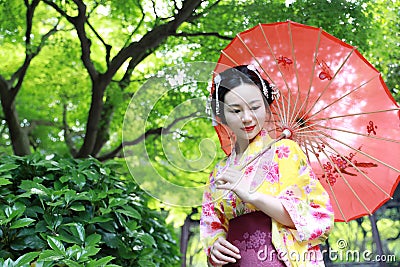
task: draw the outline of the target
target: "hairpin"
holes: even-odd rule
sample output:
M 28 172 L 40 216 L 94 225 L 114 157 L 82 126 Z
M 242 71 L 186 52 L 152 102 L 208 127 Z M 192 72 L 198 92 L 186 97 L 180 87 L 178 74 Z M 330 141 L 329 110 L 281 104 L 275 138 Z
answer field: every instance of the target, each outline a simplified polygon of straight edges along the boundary
M 276 85 L 274 84 L 270 84 L 271 90 L 271 98 L 272 100 L 276 100 L 280 97 L 280 93 Z
M 265 97 L 268 98 L 268 89 L 263 79 L 259 73 L 256 69 L 254 65 L 248 65 L 247 68 L 255 73 L 258 77 L 259 78 L 262 85 L 262 90 Z
M 214 79 L 215 87 L 216 98 L 215 101 L 216 101 L 215 108 L 216 109 L 215 112 L 216 115 L 220 115 L 219 102 L 218 95 L 218 91 L 221 81 L 221 76 L 218 74 L 217 74 Z
M 218 124 L 217 120 L 216 119 L 215 115 L 212 111 L 211 105 L 212 99 L 212 95 L 211 95 L 207 98 L 206 109 L 206 114 L 209 116 L 211 116 L 212 122 L 212 126 L 217 126 Z

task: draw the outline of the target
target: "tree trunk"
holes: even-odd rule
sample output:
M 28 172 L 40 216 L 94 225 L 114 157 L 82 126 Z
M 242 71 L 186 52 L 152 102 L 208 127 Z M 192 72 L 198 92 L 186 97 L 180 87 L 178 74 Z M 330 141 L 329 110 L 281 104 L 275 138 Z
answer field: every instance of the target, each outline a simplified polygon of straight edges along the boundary
M 377 226 L 377 222 L 375 214 L 373 214 L 369 216 L 369 217 L 372 229 L 372 233 L 373 239 L 375 243 L 376 247 L 376 254 L 382 257 L 383 253 L 382 243 L 381 240 L 379 232 Z M 386 266 L 385 262 L 381 261 L 378 263 L 379 267 L 383 267 Z
M 98 156 L 98 154 L 102 148 L 105 143 L 109 140 L 109 130 L 111 121 L 114 113 L 115 107 L 110 101 L 106 101 L 104 104 L 100 122 L 98 129 L 96 140 L 93 150 L 91 154 L 94 157 Z
M 191 237 L 193 234 L 191 230 L 192 227 L 199 223 L 199 221 L 198 220 L 194 220 L 190 217 L 198 212 L 197 208 L 192 208 L 192 212 L 189 214 L 187 216 L 181 229 L 180 245 L 181 261 L 181 267 L 185 267 L 188 265 L 186 264 L 187 258 L 187 252 L 189 241 Z
M 8 88 L 7 83 L 3 80 L 0 86 L 1 103 L 5 118 L 9 131 L 10 138 L 13 150 L 15 155 L 22 156 L 31 154 L 28 133 L 20 125 L 18 114 L 15 108 L 15 97 L 12 96 L 10 88 Z
M 84 142 L 77 155 L 75 156 L 78 158 L 85 158 L 92 154 L 94 149 L 97 137 L 99 126 L 101 120 L 101 116 L 103 109 L 103 98 L 106 85 L 105 83 L 101 81 L 101 77 L 100 75 L 97 81 L 93 81 L 92 90 L 91 104 L 88 116 L 86 132 L 84 139 Z

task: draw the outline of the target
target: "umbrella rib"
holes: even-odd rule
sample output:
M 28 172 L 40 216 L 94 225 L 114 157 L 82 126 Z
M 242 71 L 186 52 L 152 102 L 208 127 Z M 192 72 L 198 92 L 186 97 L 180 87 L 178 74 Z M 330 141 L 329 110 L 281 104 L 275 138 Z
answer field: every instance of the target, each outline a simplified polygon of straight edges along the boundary
M 343 159 L 347 162 L 353 167 L 366 179 L 378 189 L 388 197 L 391 198 L 391 196 L 383 189 L 378 185 L 360 169 L 352 162 L 346 157 L 340 157 Z M 339 155 L 339 152 L 326 142 L 325 144 L 330 148 L 337 154 Z
M 300 112 L 307 109 L 308 101 L 308 100 L 310 96 L 313 80 L 315 72 L 315 68 L 317 61 L 317 57 L 320 44 L 322 29 L 323 28 L 319 28 L 318 36 L 314 54 L 314 58 L 313 62 L 312 73 L 311 73 L 309 86 L 307 92 L 307 94 L 305 98 L 297 112 L 294 118 L 296 118 L 299 116 Z M 300 119 L 302 119 L 304 118 L 304 114 L 303 114 Z M 299 90 L 298 96 L 300 97 L 300 92 Z
M 329 182 L 325 181 L 328 185 L 331 193 L 338 209 L 344 221 L 347 221 L 342 209 L 339 204 L 338 200 L 334 191 L 332 187 Z M 324 170 L 323 165 L 320 160 L 319 157 L 316 157 L 319 165 L 320 165 L 321 171 L 322 169 L 326 178 L 327 175 L 325 169 Z M 315 155 L 316 153 L 314 149 L 314 147 L 311 140 L 308 140 L 310 144 L 309 146 L 310 146 L 312 151 L 311 152 Z M 311 149 L 307 148 L 305 149 L 309 150 Z
M 225 56 L 235 65 L 239 65 L 234 59 L 229 56 L 226 52 L 222 50 L 221 53 Z
M 339 131 L 352 134 L 366 137 L 379 140 L 391 142 L 396 143 L 400 143 L 400 140 L 397 140 L 386 138 L 375 136 L 370 135 L 368 134 L 364 134 L 347 130 L 343 129 L 335 128 L 328 127 L 320 125 L 317 125 L 317 127 L 318 127 L 329 130 Z M 315 131 L 320 131 L 318 130 L 317 130 Z
M 238 33 L 236 37 L 240 40 L 240 41 L 244 47 L 245 47 L 248 52 L 261 68 L 269 79 L 272 81 L 273 81 L 272 79 L 264 69 L 262 65 L 259 61 L 258 59 L 247 45 L 243 40 L 239 34 Z
M 313 120 L 314 123 L 313 124 L 309 124 L 301 127 L 302 131 L 296 134 L 301 134 L 299 133 L 304 132 L 303 130 L 308 128 L 315 127 L 313 126 L 321 127 L 321 125 L 317 123 L 318 121 L 329 120 L 337 118 L 348 117 L 360 115 L 372 114 L 377 113 L 392 111 L 396 111 L 400 110 L 400 108 L 393 108 L 395 109 L 380 110 L 368 112 L 357 113 L 342 115 L 335 116 L 331 117 L 316 119 Z M 295 131 L 300 128 L 300 125 L 296 124 L 297 125 L 293 128 Z
M 353 47 L 349 54 L 346 57 L 344 61 L 343 61 L 338 69 L 335 73 L 332 78 L 325 87 L 311 107 L 310 107 L 304 115 L 304 116 L 308 115 L 315 106 L 316 104 L 325 93 L 330 85 L 333 81 L 337 75 L 343 67 L 345 63 L 349 60 L 350 57 L 356 49 L 357 48 Z
M 324 150 L 322 150 L 320 151 L 324 154 L 331 164 L 332 165 L 343 180 L 347 186 L 359 202 L 369 214 L 369 215 L 373 215 L 372 214 L 370 210 L 360 198 L 349 183 L 337 166 L 331 159 Z M 321 140 L 322 142 L 336 153 L 339 154 L 333 147 L 329 145 L 329 143 L 323 140 Z
M 347 144 L 335 138 L 330 135 L 326 134 L 328 133 L 321 132 L 324 136 L 333 140 L 344 145 L 357 152 L 379 163 L 395 171 L 400 173 L 400 170 L 399 170 L 392 166 L 370 155 L 358 149 L 354 148 Z
M 273 82 L 272 78 L 271 78 L 265 70 L 262 65 L 254 54 L 251 50 L 243 40 L 239 34 L 237 36 L 238 39 L 246 49 L 247 51 L 257 63 L 269 79 Z M 282 118 L 284 121 L 286 117 L 286 113 L 282 114 L 282 112 L 279 106 L 279 103 L 277 103 L 278 108 L 279 116 L 282 122 Z M 284 100 L 282 100 L 282 110 L 284 107 Z M 260 25 L 261 29 L 263 28 Z M 268 44 L 268 41 L 267 42 Z
M 288 106 L 288 114 L 289 116 L 288 121 L 289 125 L 291 125 L 294 119 L 293 118 L 296 108 L 298 102 L 299 96 L 300 91 L 298 74 L 297 67 L 297 63 L 296 56 L 294 50 L 293 36 L 292 32 L 291 23 L 289 20 L 288 25 L 288 29 L 290 40 L 290 44 L 293 61 L 294 61 L 293 68 L 294 69 L 297 83 L 297 94 L 296 99 L 292 110 L 292 114 L 290 111 L 290 102 L 291 98 L 290 98 L 292 94 L 291 95 L 291 90 L 290 90 Z
M 251 56 L 257 63 L 263 71 L 272 82 L 274 81 L 272 79 L 265 70 L 260 62 L 251 50 L 243 40 L 240 36 L 239 34 L 235 36 L 238 38 L 238 39 L 246 49 L 247 51 Z M 278 111 L 281 115 L 282 113 L 282 112 L 278 104 L 277 103 L 278 107 Z M 285 120 L 285 115 L 281 116 L 279 116 L 280 118 Z M 261 30 L 262 28 L 260 24 Z M 282 109 L 284 108 L 283 106 Z
M 287 89 L 288 89 L 288 92 L 290 92 L 290 89 L 285 77 L 282 72 L 275 55 L 269 42 L 261 25 L 260 23 L 259 25 L 265 41 L 266 42 L 271 53 L 278 68 L 279 72 L 280 72 Z M 283 116 L 284 120 L 283 121 L 287 123 L 287 119 L 286 112 L 284 108 L 284 101 L 283 102 L 282 100 L 283 110 Z M 280 94 L 283 99 L 284 100 L 285 98 L 284 94 Z M 262 70 L 266 73 L 267 73 L 263 67 L 261 65 Z M 272 79 L 270 80 L 275 84 L 276 84 Z
M 296 58 L 294 53 L 294 49 L 292 32 L 290 20 L 288 23 L 288 31 L 290 42 L 291 52 L 294 62 L 293 69 L 295 70 L 297 83 L 297 89 L 299 92 L 298 76 L 296 64 Z M 287 110 L 288 118 L 287 122 L 290 126 L 292 122 L 292 118 L 293 114 L 291 114 L 290 109 L 291 105 L 292 93 L 292 88 L 289 88 L 288 86 L 288 99 Z M 295 110 L 295 107 L 292 109 Z
M 360 169 L 352 162 L 346 157 L 340 157 L 342 158 L 351 165 L 360 173 L 370 182 L 378 189 L 386 195 L 387 197 L 392 198 L 387 192 L 378 185 Z M 322 140 L 320 140 L 334 152 L 338 155 L 340 155 L 340 153 L 332 146 L 327 142 Z M 314 153 L 315 155 L 315 151 L 313 151 Z M 325 152 L 324 154 L 326 155 Z
M 399 111 L 400 109 L 400 108 L 393 108 L 391 109 L 379 110 L 367 112 L 354 113 L 350 114 L 341 115 L 329 117 L 323 118 L 315 119 L 312 121 L 318 121 L 329 120 L 339 118 L 354 116 L 363 115 L 379 113 L 394 111 Z
M 379 74 L 378 74 L 362 84 L 353 89 L 339 98 L 336 99 L 336 100 L 325 106 L 323 108 L 309 116 L 306 121 L 307 121 L 311 119 L 321 112 L 338 102 L 349 95 L 353 93 L 376 78 L 379 77 Z
M 272 109 L 271 112 L 273 118 L 277 116 L 279 121 L 273 120 L 275 124 L 274 126 L 275 128 L 274 130 L 280 127 L 279 125 L 277 124 L 283 121 L 283 115 L 281 110 L 279 106 L 278 100 L 276 100 L 274 105 L 270 104 L 272 105 L 269 106 L 273 108 L 275 112 L 272 112 Z

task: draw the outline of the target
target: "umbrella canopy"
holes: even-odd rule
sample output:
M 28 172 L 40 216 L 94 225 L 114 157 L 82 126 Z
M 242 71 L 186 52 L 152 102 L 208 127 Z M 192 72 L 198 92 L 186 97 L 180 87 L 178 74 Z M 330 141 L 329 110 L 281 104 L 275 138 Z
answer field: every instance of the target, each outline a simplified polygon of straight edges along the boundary
M 286 129 L 291 132 L 291 138 L 299 144 L 307 156 L 316 175 L 330 195 L 335 214 L 335 221 L 347 221 L 371 214 L 390 198 L 400 180 L 400 118 L 399 108 L 377 70 L 352 46 L 334 37 L 321 29 L 289 21 L 269 24 L 260 24 L 236 36 L 222 52 L 214 73 L 219 73 L 228 68 L 239 65 L 254 65 L 263 77 L 278 88 L 281 96 L 273 104 L 271 109 L 274 115 L 274 131 L 278 135 Z M 222 125 L 215 126 L 224 152 L 230 154 L 232 147 L 228 135 L 228 130 Z

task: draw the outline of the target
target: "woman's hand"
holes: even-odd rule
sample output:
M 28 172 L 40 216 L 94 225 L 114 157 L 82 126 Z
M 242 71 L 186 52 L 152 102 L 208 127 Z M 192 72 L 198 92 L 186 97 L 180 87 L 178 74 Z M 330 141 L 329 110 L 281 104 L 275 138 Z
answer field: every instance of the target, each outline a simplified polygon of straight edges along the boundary
M 220 177 L 216 177 L 216 188 L 224 190 L 230 190 L 234 192 L 242 201 L 252 204 L 260 210 L 280 223 L 291 228 L 296 228 L 290 216 L 278 198 L 265 194 L 258 192 L 250 193 L 250 183 L 249 179 L 244 178 L 242 172 L 236 169 L 230 167 L 225 170 Z
M 219 237 L 214 243 L 211 248 L 210 253 L 210 257 L 212 262 L 218 266 L 224 265 L 230 263 L 234 263 L 239 259 L 241 258 L 239 249 L 232 244 L 224 238 L 223 237 Z
M 215 178 L 216 184 L 216 189 L 225 190 L 230 190 L 234 192 L 243 202 L 251 203 L 251 199 L 252 195 L 250 192 L 250 179 L 245 179 L 243 172 L 229 166 L 220 176 Z

